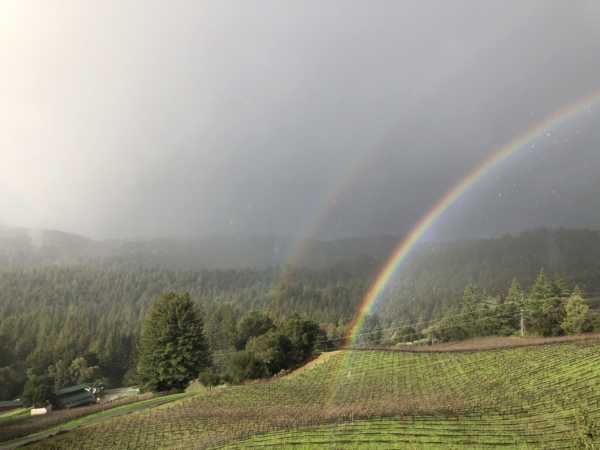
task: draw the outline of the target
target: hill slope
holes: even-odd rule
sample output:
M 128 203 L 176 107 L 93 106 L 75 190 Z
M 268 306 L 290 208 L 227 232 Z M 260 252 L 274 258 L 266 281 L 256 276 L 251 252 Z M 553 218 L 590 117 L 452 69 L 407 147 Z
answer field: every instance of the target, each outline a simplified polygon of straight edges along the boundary
M 96 240 L 65 232 L 50 230 L 35 230 L 23 228 L 0 227 L 0 267 L 28 267 L 44 265 L 56 265 L 99 264 L 119 269 L 144 268 L 163 268 L 171 270 L 187 270 L 240 269 L 245 268 L 262 269 L 287 264 L 296 248 L 303 248 L 293 263 L 303 267 L 324 268 L 361 257 L 373 258 L 378 261 L 385 259 L 398 241 L 397 237 L 390 236 L 342 239 L 331 241 L 307 240 L 297 244 L 293 239 L 279 236 L 217 236 L 198 238 L 185 238 Z
M 119 268 L 159 267 L 171 270 L 200 270 L 246 268 L 262 269 L 292 262 L 299 267 L 322 268 L 359 259 L 371 259 L 380 265 L 399 243 L 401 236 L 379 236 L 339 239 L 330 241 L 308 240 L 296 244 L 293 239 L 280 236 L 217 236 L 198 238 L 135 240 L 97 240 L 59 231 L 0 227 L 0 266 L 25 266 L 53 264 L 69 265 L 85 263 L 99 263 L 112 265 Z M 542 266 L 549 272 L 559 272 L 585 285 L 591 276 L 596 276 L 600 268 L 600 231 L 565 229 L 541 229 L 495 238 L 421 244 L 404 271 L 406 277 L 413 278 L 427 270 L 463 287 L 466 281 L 475 281 L 491 290 L 504 289 L 507 281 L 516 276 L 528 285 Z
M 600 443 L 600 342 L 595 340 L 532 347 L 461 353 L 412 353 L 381 351 L 341 351 L 297 374 L 262 383 L 214 389 L 205 396 L 194 398 L 169 408 L 154 409 L 79 430 L 38 444 L 37 448 L 78 448 L 82 449 L 119 448 L 382 448 L 592 448 Z
M 492 239 L 467 240 L 445 243 L 424 243 L 403 266 L 393 280 L 389 293 L 380 305 L 381 317 L 403 317 L 413 322 L 437 316 L 449 305 L 459 301 L 467 284 L 472 283 L 486 290 L 489 294 L 501 297 L 505 296 L 514 277 L 528 290 L 542 267 L 547 273 L 558 275 L 564 279 L 568 290 L 579 284 L 593 305 L 600 306 L 600 231 L 558 229 L 554 230 L 542 229 Z

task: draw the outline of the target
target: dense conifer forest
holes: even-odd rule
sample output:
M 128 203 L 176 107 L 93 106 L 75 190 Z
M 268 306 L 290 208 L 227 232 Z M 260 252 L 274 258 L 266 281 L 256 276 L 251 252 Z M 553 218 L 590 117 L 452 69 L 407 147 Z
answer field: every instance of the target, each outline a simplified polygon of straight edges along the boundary
M 291 336 L 307 332 L 315 349 L 339 346 L 347 332 L 347 326 L 383 259 L 371 255 L 351 254 L 343 260 L 315 268 L 282 266 L 257 269 L 172 270 L 165 264 L 141 265 L 139 259 L 114 261 L 89 259 L 72 263 L 34 262 L 14 264 L 4 261 L 0 273 L 0 399 L 19 397 L 28 379 L 44 377 L 53 389 L 81 381 L 99 381 L 108 386 L 138 383 L 139 339 L 144 318 L 151 304 L 164 292 L 186 292 L 199 310 L 213 368 L 203 374 L 207 382 L 234 381 L 271 375 L 301 362 L 307 355 L 267 367 L 257 355 L 273 355 L 274 350 L 290 352 Z M 522 310 L 528 334 L 553 335 L 590 331 L 599 325 L 594 311 L 600 290 L 600 233 L 592 231 L 540 230 L 493 239 L 422 245 L 398 275 L 374 315 L 366 322 L 362 343 L 393 345 L 404 341 L 451 340 L 484 335 L 519 334 Z M 259 334 L 249 331 L 264 328 Z M 377 253 L 386 254 L 382 246 Z M 63 256 L 69 252 L 55 250 Z

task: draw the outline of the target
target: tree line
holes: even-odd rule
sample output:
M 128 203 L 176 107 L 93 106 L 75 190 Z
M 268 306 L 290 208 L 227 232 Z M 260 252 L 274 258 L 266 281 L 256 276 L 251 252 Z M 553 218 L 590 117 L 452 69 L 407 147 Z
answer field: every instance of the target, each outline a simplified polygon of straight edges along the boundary
M 550 276 L 542 269 L 528 290 L 524 290 L 517 279 L 513 279 L 505 295 L 493 295 L 473 283 L 469 283 L 464 290 L 461 300 L 453 305 L 448 305 L 436 319 L 392 328 L 387 330 L 383 327 L 377 315 L 371 316 L 364 327 L 364 337 L 358 340 L 358 344 L 384 344 L 391 345 L 399 343 L 416 342 L 426 343 L 456 341 L 477 337 L 522 335 L 527 336 L 555 336 L 600 331 L 600 312 L 591 309 L 583 290 L 577 285 L 572 289 L 562 276 Z
M 282 330 L 284 321 L 299 313 L 303 319 L 315 321 L 333 336 L 344 334 L 344 324 L 349 320 L 363 292 L 367 277 L 351 269 L 341 268 L 315 271 L 303 270 L 284 272 L 280 270 L 220 270 L 193 272 L 158 269 L 105 270 L 94 266 L 50 266 L 25 269 L 0 270 L 0 400 L 19 397 L 28 378 L 49 377 L 53 389 L 85 381 L 100 380 L 107 386 L 131 385 L 136 382 L 139 343 L 143 320 L 151 304 L 165 291 L 187 292 L 202 314 L 206 339 L 216 362 L 222 367 L 223 355 L 245 350 L 234 344 L 239 323 L 249 311 L 263 311 L 272 319 L 275 328 Z
M 160 296 L 149 308 L 144 319 L 137 347 L 136 369 L 130 381 L 140 385 L 145 390 L 159 392 L 185 389 L 195 378 L 205 385 L 212 385 L 225 382 L 239 383 L 246 380 L 269 377 L 299 366 L 307 361 L 326 339 L 318 324 L 295 315 L 280 322 L 274 321 L 268 314 L 258 311 L 248 312 L 236 325 L 232 338 L 230 351 L 220 351 L 217 365 L 213 358 L 216 354 L 211 348 L 205 333 L 203 314 L 188 293 L 167 292 Z M 55 365 L 50 365 L 46 371 L 39 371 L 34 368 L 27 369 L 27 376 L 22 396 L 26 404 L 41 406 L 53 401 L 53 390 L 64 384 L 67 376 L 69 382 L 102 384 L 101 373 L 98 366 L 92 366 L 88 356 L 75 358 L 69 366 L 65 367 L 66 373 L 58 372 Z
M 289 362 L 281 362 L 280 354 L 289 354 L 298 320 L 318 324 L 319 334 L 314 345 L 329 348 L 341 344 L 349 331 L 347 327 L 382 263 L 370 257 L 357 257 L 332 266 L 315 269 L 284 267 L 252 269 L 189 271 L 142 267 L 124 262 L 118 268 L 101 264 L 36 266 L 27 268 L 0 267 L 0 399 L 11 399 L 20 396 L 28 379 L 50 379 L 52 389 L 84 381 L 99 380 L 108 387 L 137 384 L 141 336 L 144 320 L 153 302 L 165 292 L 186 292 L 202 318 L 204 335 L 210 355 L 210 368 L 202 373 L 207 380 L 238 381 L 248 377 L 267 376 L 289 367 Z M 600 280 L 597 261 L 600 254 L 600 236 L 596 231 L 540 231 L 488 240 L 424 245 L 392 282 L 376 314 L 366 320 L 357 344 L 396 343 L 405 341 L 463 339 L 468 337 L 495 334 L 519 334 L 522 309 L 526 333 L 545 335 L 568 333 L 598 328 L 595 310 L 599 304 Z M 244 330 L 253 326 L 266 330 L 259 335 L 243 338 Z M 570 301 L 577 287 L 581 300 Z M 521 284 L 509 289 L 515 275 Z M 583 322 L 574 319 L 577 315 L 587 317 Z M 540 275 L 540 266 L 549 269 Z

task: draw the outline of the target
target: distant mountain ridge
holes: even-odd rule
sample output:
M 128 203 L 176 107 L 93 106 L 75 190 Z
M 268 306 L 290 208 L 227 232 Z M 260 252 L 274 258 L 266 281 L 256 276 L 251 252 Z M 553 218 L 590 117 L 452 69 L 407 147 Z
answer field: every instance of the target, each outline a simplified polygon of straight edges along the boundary
M 55 230 L 36 230 L 24 228 L 18 228 L 0 227 L 0 264 L 15 266 L 25 266 L 41 264 L 62 264 L 77 263 L 92 257 L 100 257 L 102 253 L 101 245 L 97 242 L 79 235 Z
M 34 231 L 22 228 L 0 228 L 0 267 L 31 267 L 43 265 L 76 265 L 87 264 L 107 266 L 119 270 L 146 268 L 157 268 L 188 271 L 242 269 L 259 270 L 291 264 L 295 267 L 319 270 L 342 264 L 353 264 L 359 272 L 369 273 L 381 266 L 397 245 L 400 239 L 393 236 L 349 238 L 330 241 L 308 240 L 298 244 L 285 237 L 264 237 L 220 236 L 196 239 L 108 240 L 101 241 L 55 230 Z M 600 231 L 565 229 L 540 229 L 494 238 L 420 244 L 394 279 L 392 288 L 422 291 L 421 286 L 427 286 L 426 295 L 433 297 L 445 296 L 460 291 L 468 282 L 473 282 L 493 292 L 502 292 L 513 277 L 517 277 L 524 285 L 529 284 L 541 268 L 551 273 L 560 273 L 570 280 L 595 293 L 600 293 Z M 292 258 L 292 252 L 298 248 L 303 249 Z M 435 285 L 435 292 L 428 292 Z
M 188 239 L 167 238 L 144 240 L 95 240 L 75 234 L 52 230 L 32 230 L 24 228 L 6 228 L 0 228 L 0 265 L 15 267 L 26 267 L 38 265 L 66 265 L 100 263 L 120 267 L 159 267 L 174 270 L 240 269 L 244 268 L 261 269 L 292 263 L 299 266 L 318 269 L 327 267 L 359 257 L 367 257 L 378 261 L 384 259 L 393 248 L 398 238 L 391 236 L 367 238 L 350 238 L 331 241 L 307 240 L 299 244 L 284 237 L 246 236 L 216 236 L 208 238 Z M 301 256 L 291 257 L 296 248 L 302 248 Z

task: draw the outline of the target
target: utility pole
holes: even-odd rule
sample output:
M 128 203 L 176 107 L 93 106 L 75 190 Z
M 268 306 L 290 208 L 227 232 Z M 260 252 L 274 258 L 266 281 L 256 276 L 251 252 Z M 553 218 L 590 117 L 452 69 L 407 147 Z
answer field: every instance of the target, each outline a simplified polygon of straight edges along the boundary
M 522 307 L 520 310 L 520 331 L 521 337 L 524 337 L 525 331 L 525 330 L 524 309 Z

